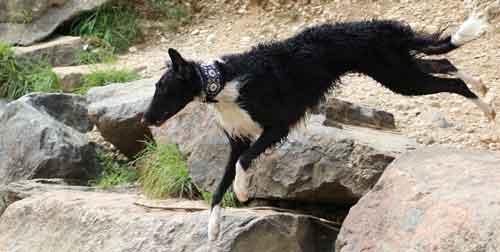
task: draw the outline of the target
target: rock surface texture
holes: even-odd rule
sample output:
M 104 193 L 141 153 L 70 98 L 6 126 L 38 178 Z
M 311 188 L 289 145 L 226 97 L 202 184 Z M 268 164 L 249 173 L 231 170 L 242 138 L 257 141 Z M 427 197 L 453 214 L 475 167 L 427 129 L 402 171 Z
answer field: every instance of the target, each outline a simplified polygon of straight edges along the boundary
M 357 126 L 369 127 L 379 129 L 396 129 L 394 116 L 390 113 L 380 110 L 370 108 L 334 98 L 330 98 L 327 103 L 323 107 L 327 119 L 324 124 L 328 126 L 338 123 L 342 123 Z
M 94 9 L 110 1 L 108 0 L 25 0 L 23 1 L 13 0 L 0 1 L 0 37 L 3 42 L 10 44 L 21 45 L 26 46 L 42 40 L 50 35 L 63 23 L 83 13 Z
M 189 251 L 198 252 L 253 252 L 257 251 L 276 252 L 315 252 L 332 251 L 336 231 L 324 223 L 310 217 L 266 210 L 226 209 L 222 218 L 221 237 L 214 243 L 209 243 L 206 231 L 208 211 L 189 212 L 183 211 L 152 210 L 134 204 L 138 199 L 136 195 L 104 193 L 59 191 L 48 193 L 18 201 L 8 207 L 0 220 L 0 247 L 8 251 L 50 252 L 85 251 L 93 252 L 97 251 L 120 252 L 130 251 L 139 252 L 152 252 L 156 251 L 171 252 Z
M 94 147 L 80 130 L 84 131 L 88 127 L 82 127 L 84 119 L 79 118 L 78 112 L 82 117 L 85 111 L 80 105 L 81 97 L 54 94 L 44 95 L 32 94 L 21 98 L 8 104 L 0 118 L 0 185 L 23 179 L 40 178 L 65 178 L 86 180 L 95 177 L 100 169 L 96 159 L 96 155 Z
M 344 223 L 336 243 L 336 252 L 379 251 L 408 251 L 413 252 L 436 251 L 458 251 L 465 252 L 488 251 L 497 251 L 500 246 L 500 189 L 499 185 L 500 181 L 500 155 L 488 152 L 479 152 L 440 148 L 428 148 L 406 154 L 392 163 L 372 190 L 359 201 L 350 211 Z
M 72 185 L 72 181 L 68 181 L 61 179 L 35 179 L 31 180 L 27 180 L 17 181 L 4 186 L 0 186 L 0 217 L 2 214 L 9 205 L 17 201 L 30 197 L 36 196 L 42 194 L 46 192 L 51 192 L 64 190 L 77 191 L 96 191 L 97 189 L 93 187 Z
M 124 154 L 130 157 L 134 156 L 144 148 L 144 141 L 152 138 L 151 132 L 149 128 L 143 126 L 140 122 L 143 113 L 147 108 L 154 93 L 154 84 L 157 78 L 153 78 L 122 84 L 114 84 L 102 87 L 92 88 L 87 94 L 87 99 L 90 103 L 89 108 L 89 115 L 91 119 L 96 125 L 104 138 L 111 143 Z
M 76 64 L 78 59 L 78 53 L 82 51 L 83 43 L 81 37 L 61 36 L 63 37 L 58 37 L 47 42 L 42 43 L 31 46 L 25 47 L 16 47 L 14 48 L 16 56 L 28 59 L 41 60 L 45 61 L 53 66 L 68 66 Z

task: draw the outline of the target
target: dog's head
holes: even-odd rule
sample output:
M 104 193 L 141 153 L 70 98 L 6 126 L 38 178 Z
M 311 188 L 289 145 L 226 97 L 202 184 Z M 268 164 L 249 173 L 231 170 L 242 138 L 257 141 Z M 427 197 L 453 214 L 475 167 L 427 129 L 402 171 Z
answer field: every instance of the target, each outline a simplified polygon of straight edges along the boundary
M 200 94 L 201 90 L 200 81 L 195 69 L 195 63 L 186 60 L 174 49 L 169 49 L 168 53 L 173 64 L 167 70 L 156 84 L 156 89 L 150 105 L 143 115 L 141 122 L 146 126 L 154 125 L 155 126 L 159 126 L 178 112 L 183 108 L 197 96 Z

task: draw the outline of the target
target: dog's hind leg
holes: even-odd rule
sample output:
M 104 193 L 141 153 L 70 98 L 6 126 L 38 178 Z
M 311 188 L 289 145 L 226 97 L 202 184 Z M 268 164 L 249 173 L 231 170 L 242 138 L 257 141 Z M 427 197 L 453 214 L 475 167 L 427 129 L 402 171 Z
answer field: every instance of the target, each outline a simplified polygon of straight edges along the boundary
M 492 106 L 483 101 L 467 87 L 466 83 L 462 79 L 454 78 L 443 78 L 431 75 L 422 71 L 419 66 L 411 65 L 407 65 L 408 67 L 401 65 L 394 67 L 397 71 L 389 74 L 387 70 L 378 69 L 370 74 L 373 78 L 394 92 L 404 95 L 411 96 L 427 95 L 444 92 L 459 94 L 472 102 L 481 109 L 487 118 L 491 121 L 495 121 L 496 114 Z
M 251 163 L 256 158 L 268 148 L 271 147 L 283 139 L 288 135 L 289 131 L 289 127 L 273 127 L 271 128 L 264 128 L 264 130 L 257 140 L 251 145 L 249 149 L 245 151 L 238 161 L 236 165 L 236 178 L 234 183 L 233 188 L 237 197 L 239 201 L 244 202 L 248 201 L 248 188 L 249 184 L 247 170 Z
M 488 87 L 484 84 L 482 80 L 474 77 L 460 70 L 453 65 L 449 60 L 445 59 L 417 59 L 416 61 L 418 66 L 424 73 L 435 74 L 435 73 L 442 74 L 447 74 L 463 80 L 467 83 L 470 84 L 479 91 L 482 96 L 485 96 L 488 91 Z
M 220 221 L 221 215 L 222 210 L 220 205 L 225 193 L 230 186 L 233 181 L 235 177 L 235 165 L 237 162 L 239 157 L 243 152 L 249 148 L 250 144 L 250 140 L 245 138 L 234 138 L 226 132 L 225 133 L 229 140 L 231 150 L 230 154 L 225 170 L 223 177 L 218 186 L 212 197 L 212 199 L 208 229 L 208 236 L 210 241 L 213 241 L 217 239 L 220 229 Z

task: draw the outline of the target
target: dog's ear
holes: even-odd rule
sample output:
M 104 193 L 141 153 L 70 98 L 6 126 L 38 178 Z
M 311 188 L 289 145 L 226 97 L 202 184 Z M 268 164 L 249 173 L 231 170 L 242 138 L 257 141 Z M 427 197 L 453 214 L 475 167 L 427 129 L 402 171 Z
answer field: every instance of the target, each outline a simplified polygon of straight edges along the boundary
M 183 59 L 183 58 L 178 51 L 172 48 L 168 48 L 168 53 L 171 59 L 174 72 L 180 74 L 180 75 L 184 75 L 187 73 L 188 65 L 187 61 Z

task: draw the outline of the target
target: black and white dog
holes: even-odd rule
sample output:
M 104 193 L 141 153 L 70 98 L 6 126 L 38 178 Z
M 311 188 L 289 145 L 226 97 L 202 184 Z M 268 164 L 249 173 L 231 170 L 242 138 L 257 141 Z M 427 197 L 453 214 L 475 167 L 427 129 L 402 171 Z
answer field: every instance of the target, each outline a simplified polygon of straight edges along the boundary
M 175 49 L 168 49 L 172 64 L 157 83 L 153 99 L 142 119 L 143 124 L 158 126 L 173 116 L 192 101 L 200 101 L 208 104 L 216 110 L 220 124 L 228 137 L 232 150 L 222 179 L 213 196 L 209 222 L 209 237 L 212 241 L 219 235 L 220 203 L 231 183 L 239 201 L 248 201 L 248 181 L 246 171 L 254 160 L 267 149 L 286 138 L 292 128 L 305 116 L 306 112 L 319 104 L 345 73 L 355 72 L 366 74 L 396 93 L 408 96 L 426 95 L 444 92 L 459 94 L 476 104 L 490 120 L 495 120 L 495 112 L 491 106 L 483 101 L 467 87 L 466 83 L 473 85 L 484 95 L 488 89 L 482 82 L 460 71 L 446 59 L 422 59 L 419 55 L 430 55 L 445 54 L 478 37 L 485 29 L 486 21 L 470 17 L 453 35 L 444 37 L 439 33 L 430 34 L 415 31 L 405 24 L 394 21 L 372 21 L 325 24 L 309 28 L 286 40 L 258 45 L 245 53 L 228 55 L 207 64 L 184 59 Z

